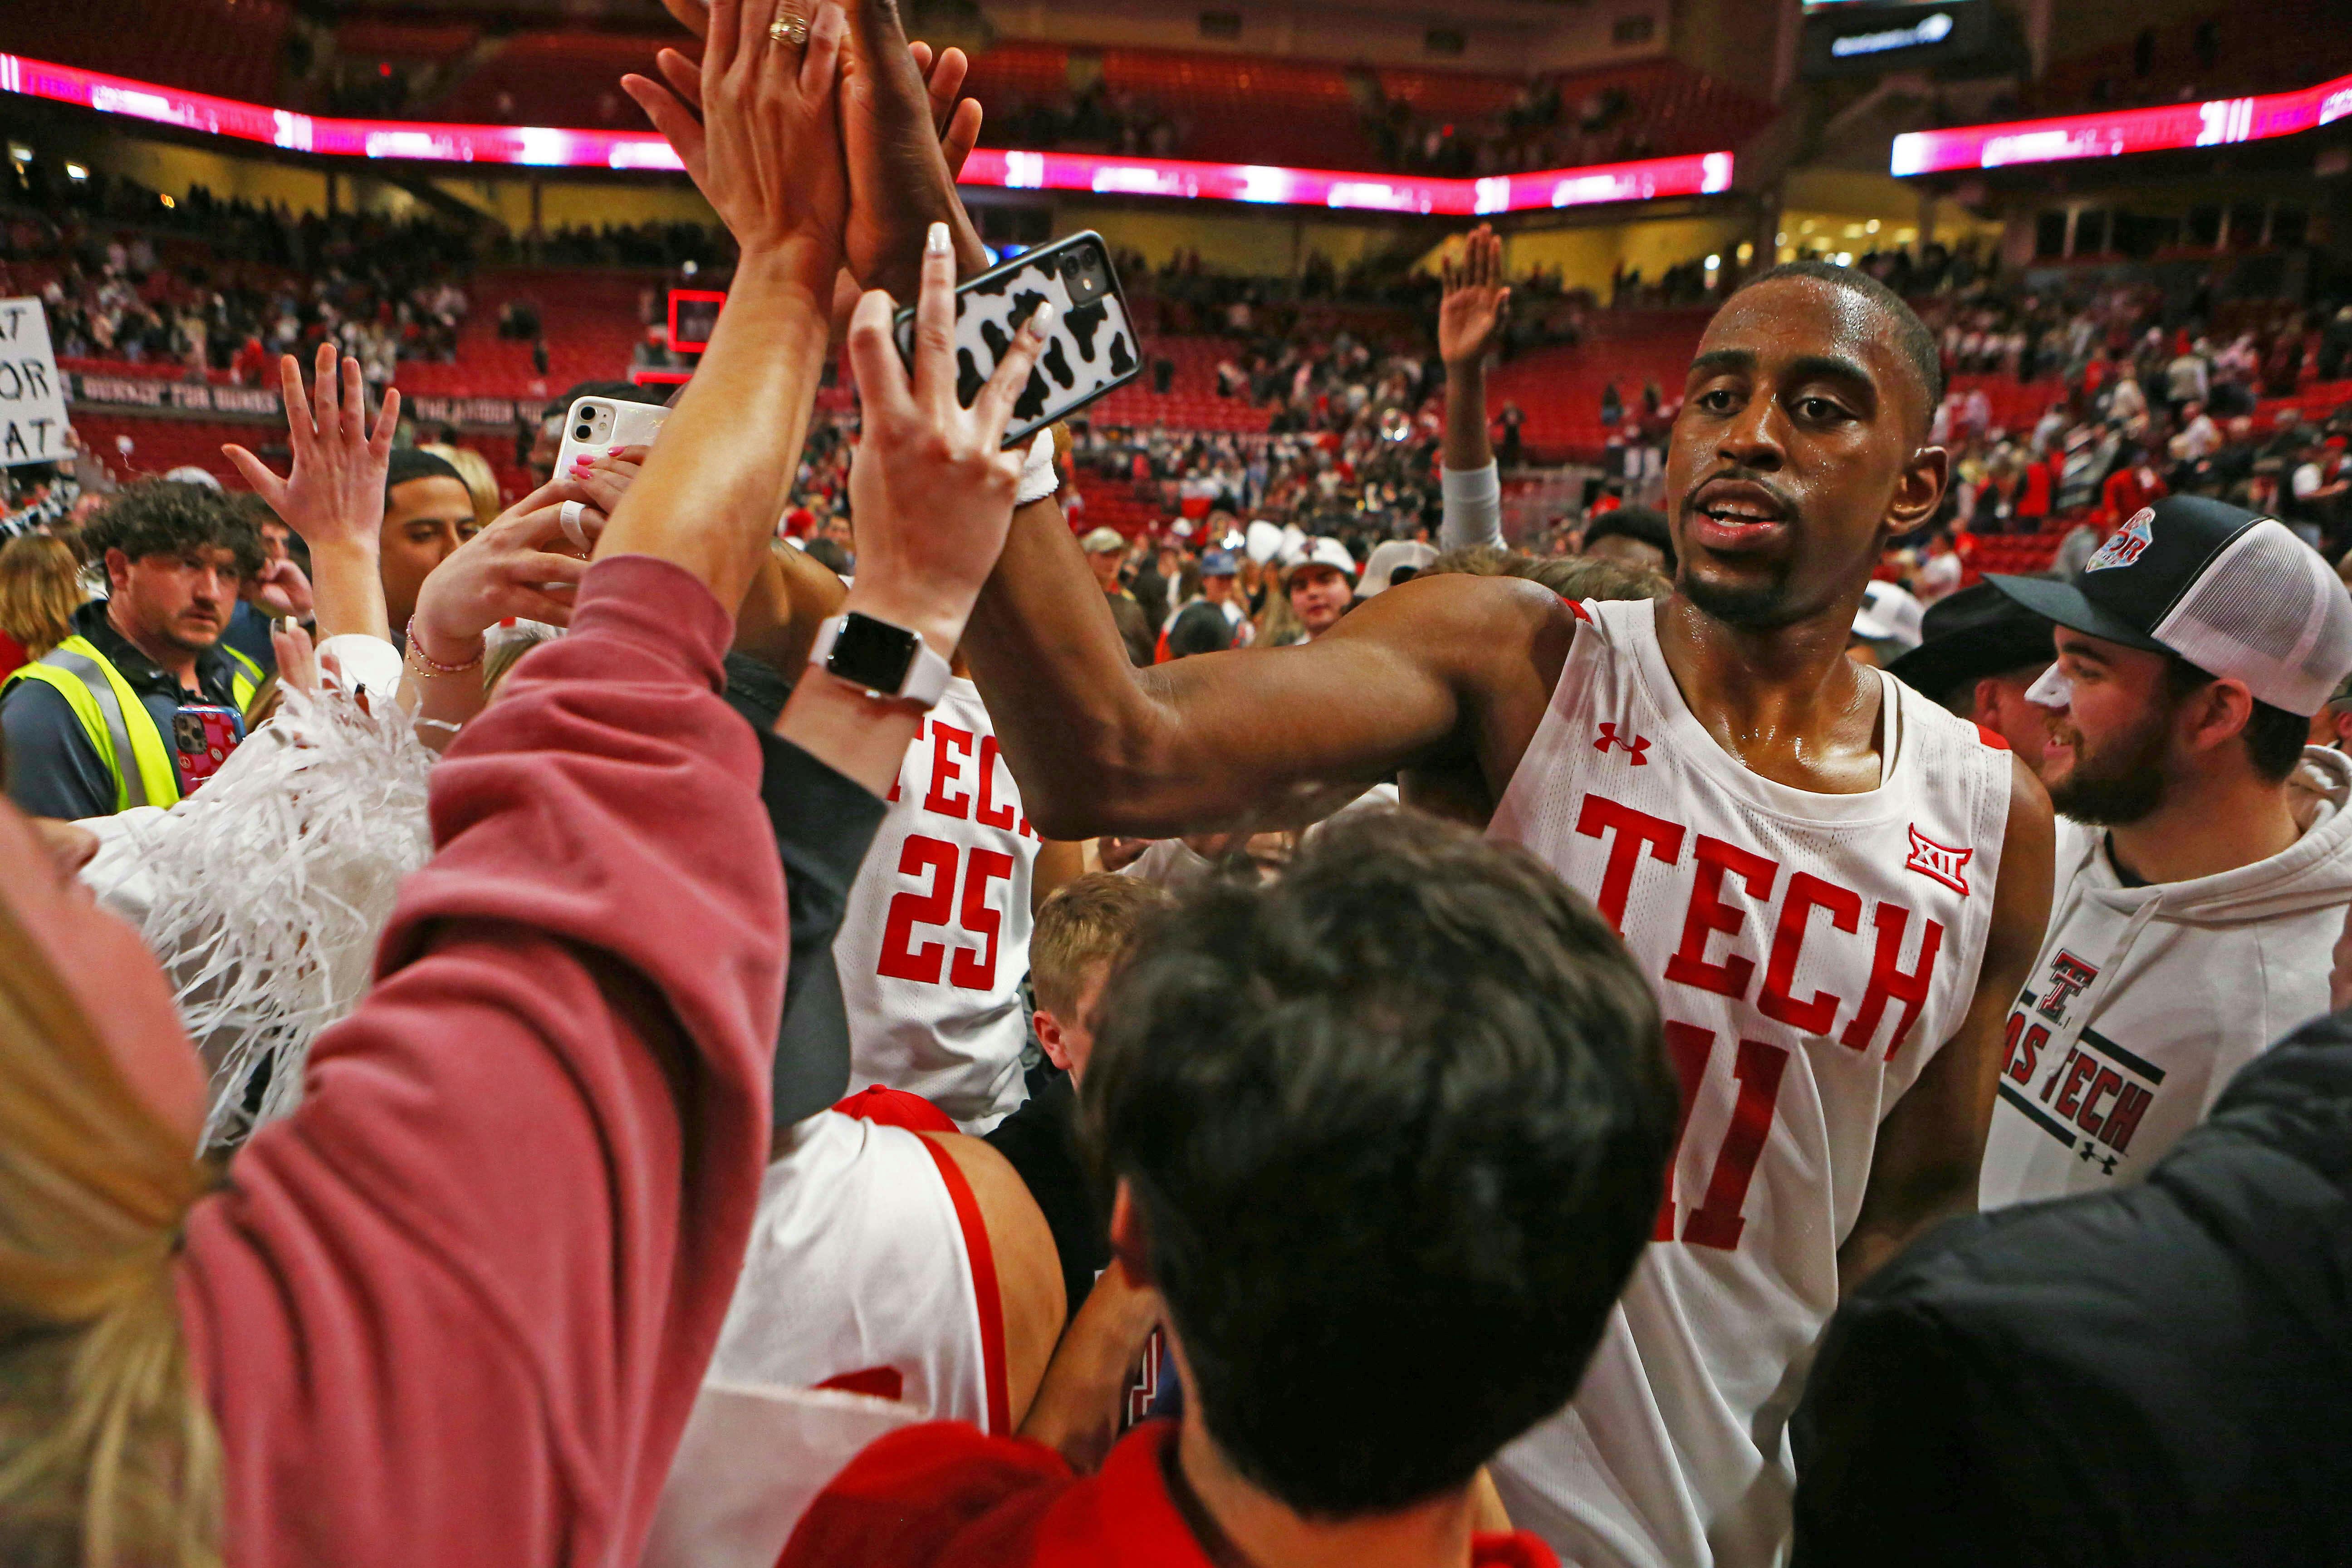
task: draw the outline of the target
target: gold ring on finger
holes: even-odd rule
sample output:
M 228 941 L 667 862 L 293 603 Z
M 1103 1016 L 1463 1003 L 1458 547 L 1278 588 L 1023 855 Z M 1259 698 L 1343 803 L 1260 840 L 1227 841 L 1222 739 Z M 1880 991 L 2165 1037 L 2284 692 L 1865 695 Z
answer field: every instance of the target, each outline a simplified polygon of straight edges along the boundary
M 798 16 L 779 16 L 769 24 L 768 34 L 772 41 L 798 47 L 804 46 L 809 35 L 809 25 Z

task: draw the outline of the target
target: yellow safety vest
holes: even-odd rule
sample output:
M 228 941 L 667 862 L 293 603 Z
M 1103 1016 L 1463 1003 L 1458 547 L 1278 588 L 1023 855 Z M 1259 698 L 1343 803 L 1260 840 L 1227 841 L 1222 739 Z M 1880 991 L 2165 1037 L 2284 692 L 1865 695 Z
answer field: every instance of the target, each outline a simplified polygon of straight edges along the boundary
M 117 812 L 137 805 L 172 806 L 182 797 L 178 772 L 170 746 L 136 691 L 92 642 L 76 634 L 38 660 L 20 668 L 0 683 L 0 691 L 21 679 L 37 679 L 50 685 L 65 698 L 115 784 Z M 244 654 L 225 647 L 221 650 L 233 660 L 232 687 L 236 707 L 244 711 L 265 676 L 259 667 Z

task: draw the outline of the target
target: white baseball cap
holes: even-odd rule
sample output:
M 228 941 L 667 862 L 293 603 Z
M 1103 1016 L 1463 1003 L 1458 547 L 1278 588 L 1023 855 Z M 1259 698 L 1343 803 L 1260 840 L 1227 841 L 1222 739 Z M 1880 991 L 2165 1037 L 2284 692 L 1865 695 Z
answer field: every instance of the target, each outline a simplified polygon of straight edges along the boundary
M 1919 647 L 1923 639 L 1923 623 L 1926 606 L 1914 595 L 1895 583 L 1874 580 L 1868 584 L 1853 626 L 1853 635 L 1875 642 L 1892 642 L 1904 652 Z
M 2159 500 L 2127 518 L 2088 561 L 2078 583 L 1997 575 L 1989 578 L 2003 594 L 2064 626 L 2128 647 L 2171 653 L 2211 675 L 2241 679 L 2255 700 L 2301 717 L 2317 713 L 2352 670 L 2352 595 L 2323 558 L 2280 521 L 2204 497 L 2177 496 Z
M 1290 575 L 1302 567 L 1315 565 L 1328 567 L 1339 572 L 1352 583 L 1358 575 L 1357 564 L 1347 548 L 1336 539 L 1328 537 L 1315 537 L 1305 542 L 1305 548 L 1286 557 L 1282 568 L 1286 582 Z
M 1364 598 L 1378 595 L 1392 585 L 1395 573 L 1402 569 L 1416 574 L 1425 569 L 1436 559 L 1438 552 L 1433 544 L 1420 541 L 1390 540 L 1376 545 L 1368 557 L 1359 592 Z

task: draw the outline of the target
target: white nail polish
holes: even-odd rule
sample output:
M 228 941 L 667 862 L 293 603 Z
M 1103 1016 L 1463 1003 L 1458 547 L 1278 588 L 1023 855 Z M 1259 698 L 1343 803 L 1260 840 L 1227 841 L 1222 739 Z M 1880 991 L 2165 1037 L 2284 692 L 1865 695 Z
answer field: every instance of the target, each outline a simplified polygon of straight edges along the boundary
M 927 250 L 930 255 L 947 255 L 950 248 L 949 228 L 945 222 L 935 222 L 929 226 L 927 237 Z
M 1040 305 L 1034 312 L 1030 320 L 1037 335 L 1042 338 L 1051 331 L 1057 314 L 1057 308 L 1050 302 Z

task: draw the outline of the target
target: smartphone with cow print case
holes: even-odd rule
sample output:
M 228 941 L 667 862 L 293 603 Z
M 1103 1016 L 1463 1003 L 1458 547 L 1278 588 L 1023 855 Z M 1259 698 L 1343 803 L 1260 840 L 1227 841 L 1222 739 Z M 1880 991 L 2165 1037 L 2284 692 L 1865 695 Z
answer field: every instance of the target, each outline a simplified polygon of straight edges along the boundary
M 1027 387 L 1017 402 L 1003 443 L 1008 447 L 1026 441 L 1140 374 L 1139 346 L 1104 241 L 1093 231 L 1084 231 L 1019 256 L 965 282 L 957 289 L 955 336 L 959 402 L 969 407 L 1011 344 L 1012 335 L 1041 303 L 1054 303 L 1058 313 Z M 908 307 L 895 317 L 895 336 L 901 354 L 911 362 L 915 311 Z

